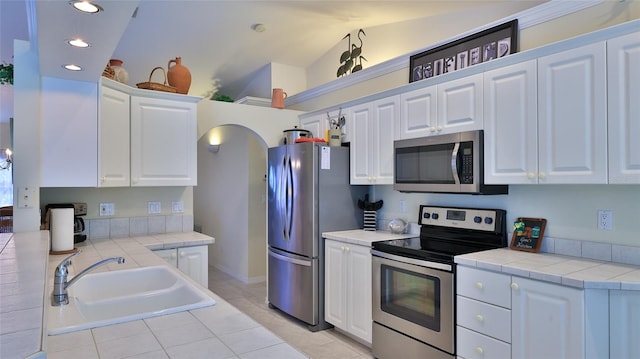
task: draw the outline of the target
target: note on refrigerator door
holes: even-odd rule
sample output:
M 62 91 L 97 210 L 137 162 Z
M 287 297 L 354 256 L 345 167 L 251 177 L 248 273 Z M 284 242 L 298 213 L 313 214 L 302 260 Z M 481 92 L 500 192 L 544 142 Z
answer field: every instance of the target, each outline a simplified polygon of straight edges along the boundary
M 325 169 L 329 170 L 330 168 L 330 164 L 331 150 L 329 146 L 322 146 L 321 149 L 321 169 Z

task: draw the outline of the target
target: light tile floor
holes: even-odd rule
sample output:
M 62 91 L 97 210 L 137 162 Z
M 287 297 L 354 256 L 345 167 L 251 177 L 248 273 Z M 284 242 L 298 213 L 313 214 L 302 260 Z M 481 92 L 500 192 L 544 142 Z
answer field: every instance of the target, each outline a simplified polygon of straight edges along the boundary
M 254 320 L 312 359 L 335 358 L 349 358 L 353 359 L 374 358 L 369 348 L 332 329 L 315 332 L 311 332 L 302 324 L 290 318 L 277 310 L 270 309 L 266 303 L 266 282 L 251 284 L 246 284 L 210 266 L 209 271 L 209 289 L 246 314 Z

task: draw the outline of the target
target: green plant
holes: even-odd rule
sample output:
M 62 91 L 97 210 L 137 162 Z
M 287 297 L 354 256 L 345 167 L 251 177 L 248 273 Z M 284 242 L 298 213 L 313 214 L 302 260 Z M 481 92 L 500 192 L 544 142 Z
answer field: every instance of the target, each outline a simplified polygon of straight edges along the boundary
M 226 95 L 220 94 L 216 94 L 213 96 L 213 100 L 217 101 L 230 102 L 234 102 L 233 99 Z
M 0 64 L 0 85 L 6 84 L 10 84 L 13 85 L 13 64 L 9 64 L 4 63 Z

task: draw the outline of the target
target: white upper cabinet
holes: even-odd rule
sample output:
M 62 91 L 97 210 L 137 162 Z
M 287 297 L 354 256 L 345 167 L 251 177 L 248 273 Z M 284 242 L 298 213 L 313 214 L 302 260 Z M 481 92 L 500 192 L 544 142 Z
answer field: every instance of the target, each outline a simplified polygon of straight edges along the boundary
M 93 83 L 42 77 L 41 111 L 42 115 L 40 134 L 41 141 L 40 152 L 41 178 L 40 187 L 97 187 L 97 143 L 98 84 Z
M 329 128 L 329 123 L 326 114 L 318 114 L 308 117 L 300 118 L 300 128 L 306 130 L 310 131 L 313 137 L 320 138 L 325 138 L 325 133 Z
M 466 131 L 479 130 L 483 128 L 483 74 L 476 74 L 437 85 L 437 110 L 438 124 L 435 129 L 435 134 L 443 134 L 461 132 Z
M 435 133 L 437 126 L 437 85 L 427 87 L 400 94 L 400 98 L 401 112 L 400 119 L 397 123 L 396 139 L 403 139 L 424 137 Z
M 484 73 L 484 114 L 485 184 L 525 184 L 538 182 L 538 142 L 537 119 L 537 79 L 536 60 L 531 60 Z
M 607 41 L 608 107 L 608 115 L 609 183 L 621 184 L 626 183 L 640 184 L 640 62 L 640 33 L 635 33 Z
M 569 183 L 573 184 L 586 183 L 607 183 L 607 136 L 607 114 L 606 65 L 605 61 L 606 49 L 604 41 L 538 58 L 538 81 L 539 183 Z
M 393 176 L 394 166 L 393 151 L 394 131 L 399 115 L 399 96 L 393 96 L 349 108 L 346 112 L 346 119 L 351 141 L 350 156 L 350 184 L 393 184 Z
M 98 120 L 98 187 L 121 187 L 130 185 L 130 145 L 129 141 L 130 133 L 130 98 L 129 94 L 105 86 L 101 86 L 100 109 Z
M 396 134 L 395 139 L 405 139 L 460 132 L 482 129 L 483 123 L 482 82 L 483 74 L 477 74 L 455 80 L 407 92 L 400 95 L 400 101 L 401 111 L 400 118 L 396 125 Z
M 131 186 L 192 186 L 197 184 L 197 126 L 196 103 L 192 102 L 139 96 L 131 96 Z

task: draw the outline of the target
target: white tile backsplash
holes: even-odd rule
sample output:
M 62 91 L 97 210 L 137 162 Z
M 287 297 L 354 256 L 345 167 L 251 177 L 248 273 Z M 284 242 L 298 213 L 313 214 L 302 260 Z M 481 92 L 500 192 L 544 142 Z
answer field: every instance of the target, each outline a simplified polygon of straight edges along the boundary
M 149 234 L 157 234 L 166 233 L 166 217 L 161 215 L 157 216 L 148 217 L 148 228 Z
M 118 238 L 129 237 L 130 231 L 130 220 L 127 218 L 111 218 L 110 221 L 110 238 Z
M 166 233 L 170 233 L 181 232 L 183 231 L 183 220 L 182 216 L 176 215 L 170 215 L 172 216 L 167 216 L 165 217 L 166 225 Z
M 121 238 L 144 236 L 155 234 L 191 232 L 194 230 L 194 225 L 193 216 L 189 215 L 172 215 L 168 216 L 158 215 L 159 216 L 139 217 L 131 217 L 100 219 L 91 219 L 87 220 L 88 226 L 87 234 L 89 239 L 98 239 Z
M 89 238 L 94 239 L 105 238 L 109 238 L 110 234 L 110 219 L 90 219 L 89 222 Z

